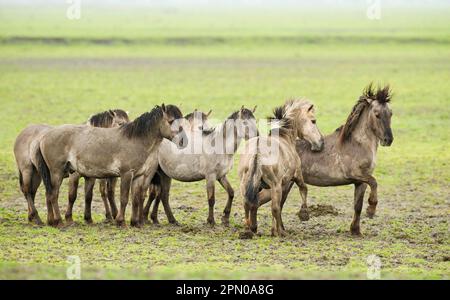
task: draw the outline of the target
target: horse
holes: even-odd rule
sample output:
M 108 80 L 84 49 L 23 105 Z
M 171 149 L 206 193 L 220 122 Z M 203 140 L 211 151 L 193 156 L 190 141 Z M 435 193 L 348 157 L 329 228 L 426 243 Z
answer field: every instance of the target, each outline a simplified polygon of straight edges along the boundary
M 149 196 L 146 204 L 144 208 L 144 220 L 149 223 L 149 213 L 152 202 L 156 200 L 150 217 L 154 225 L 159 223 L 157 216 L 159 203 L 161 201 L 161 197 L 166 197 L 163 202 L 165 210 L 169 223 L 173 224 L 177 224 L 176 220 L 173 216 L 170 206 L 167 206 L 166 198 L 168 197 L 168 191 L 170 190 L 171 178 L 166 176 L 160 167 L 153 178 L 149 188 Z M 187 141 L 188 136 L 186 132 L 192 133 L 196 131 L 200 132 L 211 129 L 207 120 L 212 111 L 211 109 L 208 113 L 204 113 L 195 109 L 194 112 L 188 114 L 183 118 L 188 122 L 183 128 L 183 133 L 179 138 L 175 137 L 172 141 L 180 147 L 187 147 L 188 139 Z
M 102 127 L 104 128 L 119 127 L 130 121 L 129 118 L 128 113 L 120 109 L 115 109 L 96 114 L 92 116 L 88 119 L 87 124 L 94 127 Z M 117 178 L 99 179 L 99 189 L 105 209 L 105 217 L 107 221 L 112 221 L 116 216 L 118 211 L 115 202 L 115 189 Z M 65 215 L 66 223 L 73 223 L 72 214 L 73 206 L 76 200 L 79 181 L 81 176 L 76 172 L 69 175 L 69 181 L 68 204 Z M 85 178 L 85 207 L 84 218 L 85 222 L 89 224 L 93 223 L 91 215 L 91 206 L 93 194 L 93 190 L 96 179 L 94 178 Z
M 306 203 L 307 188 L 301 172 L 301 158 L 296 151 L 296 138 L 304 138 L 309 142 L 313 151 L 320 151 L 324 145 L 324 139 L 316 124 L 314 105 L 307 99 L 288 100 L 284 105 L 274 109 L 273 115 L 270 119 L 272 127 L 268 136 L 252 138 L 247 144 L 244 152 L 241 156 L 238 171 L 240 179 L 240 191 L 244 198 L 244 203 L 246 226 L 253 234 L 257 232 L 257 210 L 260 203 L 272 200 L 272 236 L 285 236 L 285 231 L 281 216 L 281 199 L 287 188 L 293 181 L 299 188 L 302 202 Z
M 368 217 L 372 219 L 375 214 L 378 201 L 377 188 L 377 181 L 373 175 L 376 164 L 376 157 L 378 144 L 388 147 L 392 145 L 394 139 L 391 127 L 392 111 L 389 106 L 392 96 L 392 91 L 388 85 L 375 89 L 371 83 L 366 88 L 353 108 L 344 125 L 331 134 L 325 137 L 325 149 L 321 152 L 311 152 L 304 141 L 298 141 L 296 146 L 297 152 L 302 157 L 302 171 L 305 182 L 311 185 L 323 187 L 328 186 L 338 186 L 354 184 L 354 214 L 350 229 L 352 235 L 361 236 L 360 219 L 365 191 L 368 185 L 371 189 L 368 201 L 369 205 L 366 211 Z
M 164 103 L 162 106 L 156 106 L 149 112 L 144 113 L 133 121 L 116 128 L 104 128 L 75 125 L 63 125 L 55 128 L 42 137 L 35 155 L 35 159 L 46 189 L 46 194 L 49 225 L 60 227 L 62 222 L 58 204 L 59 189 L 63 178 L 66 173 L 78 172 L 81 176 L 89 178 L 101 178 L 120 177 L 121 181 L 120 190 L 121 196 L 120 209 L 116 219 L 117 226 L 124 225 L 125 212 L 131 187 L 132 201 L 132 212 L 130 224 L 137 227 L 141 226 L 143 222 L 142 213 L 143 195 L 158 166 L 157 154 L 159 146 L 164 137 L 170 139 L 177 133 L 171 126 L 174 120 L 168 117 Z
M 161 199 L 164 205 L 170 208 L 168 202 L 171 178 L 183 182 L 190 182 L 206 180 L 207 197 L 208 201 L 209 209 L 207 220 L 207 224 L 211 226 L 215 225 L 214 213 L 215 197 L 215 182 L 218 181 L 228 194 L 228 199 L 222 215 L 222 222 L 225 226 L 229 226 L 229 217 L 234 196 L 234 191 L 226 176 L 233 166 L 233 158 L 240 144 L 243 139 L 247 140 L 258 135 L 258 132 L 254 115 L 256 107 L 252 110 L 243 107 L 232 113 L 224 122 L 213 129 L 188 133 L 188 145 L 184 148 L 180 149 L 172 142 L 165 140 L 161 143 L 158 157 L 161 170 L 161 186 L 166 188 L 161 193 Z M 172 211 L 166 209 L 166 213 L 170 223 L 178 224 L 171 212 Z M 157 211 L 157 201 L 152 211 Z
M 43 135 L 53 128 L 53 126 L 42 124 L 30 125 L 20 132 L 15 141 L 14 148 L 14 153 L 18 169 L 20 189 L 27 201 L 28 207 L 28 218 L 29 222 L 39 225 L 43 224 L 40 218 L 37 210 L 34 204 L 35 196 L 38 188 L 42 180 L 36 167 L 32 161 L 31 149 L 37 144 L 38 144 Z M 123 110 L 117 109 L 113 110 L 109 110 L 98 114 L 90 118 L 87 122 L 98 120 L 104 120 L 104 126 L 116 126 L 123 122 L 126 114 Z M 76 196 L 76 189 L 75 191 L 75 198 Z

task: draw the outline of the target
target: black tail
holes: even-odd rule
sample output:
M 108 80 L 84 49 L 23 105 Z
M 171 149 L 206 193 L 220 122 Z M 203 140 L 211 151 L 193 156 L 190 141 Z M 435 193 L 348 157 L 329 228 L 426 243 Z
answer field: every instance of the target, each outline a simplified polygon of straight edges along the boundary
M 18 169 L 19 175 L 19 181 L 21 189 L 23 189 L 23 176 L 21 171 L 19 170 Z
M 253 161 L 251 167 L 249 171 L 249 175 L 246 187 L 245 188 L 245 200 L 253 204 L 257 204 L 258 201 L 257 196 L 259 192 L 261 183 L 261 179 L 262 175 L 260 168 L 259 159 L 259 144 L 259 140 L 258 138 L 257 144 L 257 148 L 255 156 L 253 157 Z
M 41 150 L 39 147 L 37 154 L 37 158 L 36 156 L 38 166 L 37 167 L 38 170 L 40 175 L 41 176 L 45 186 L 47 193 L 51 193 L 53 188 L 51 182 L 51 178 L 50 171 L 42 155 Z

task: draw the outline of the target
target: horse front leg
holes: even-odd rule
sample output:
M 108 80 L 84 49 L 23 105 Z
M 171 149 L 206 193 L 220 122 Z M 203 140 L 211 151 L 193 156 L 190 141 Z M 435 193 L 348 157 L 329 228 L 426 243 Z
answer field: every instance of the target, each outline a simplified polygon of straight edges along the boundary
M 69 175 L 69 183 L 68 200 L 68 204 L 65 215 L 65 219 L 67 223 L 73 223 L 73 219 L 72 217 L 73 211 L 73 207 L 77 197 L 77 192 L 79 183 L 80 175 L 76 172 Z
M 158 191 L 160 187 L 154 184 L 150 184 L 149 191 L 149 196 L 146 205 L 145 204 L 143 215 L 144 213 L 144 221 L 147 223 L 149 223 L 149 216 L 151 205 L 153 201 L 157 197 L 159 193 Z
M 376 179 L 372 176 L 369 177 L 369 181 L 368 183 L 371 189 L 371 192 L 369 196 L 368 201 L 369 205 L 366 210 L 366 214 L 369 218 L 373 218 L 375 214 L 378 201 L 377 192 L 377 183 Z
M 171 181 L 172 179 L 165 174 L 161 173 L 160 172 L 161 184 L 161 190 L 159 196 L 156 198 L 151 217 L 153 221 L 153 222 L 157 221 L 157 213 L 158 207 L 160 200 L 163 204 L 164 210 L 169 223 L 175 225 L 179 225 L 178 221 L 175 218 L 172 212 L 169 202 L 169 198 L 171 185 Z
M 116 224 L 119 226 L 123 226 L 125 225 L 124 218 L 125 220 L 125 215 L 126 207 L 128 203 L 129 194 L 130 190 L 130 185 L 133 177 L 131 172 L 121 175 L 120 196 L 120 207 L 119 212 L 116 218 Z
M 210 226 L 214 226 L 215 224 L 214 215 L 215 195 L 215 178 L 210 177 L 206 179 L 206 181 L 207 195 L 209 208 L 207 222 Z
M 303 177 L 301 173 L 295 179 L 294 177 L 294 181 L 298 187 L 301 196 L 302 202 L 300 210 L 298 213 L 298 215 L 301 221 L 305 221 L 309 220 L 309 214 L 307 206 L 307 187 L 303 179 Z
M 226 191 L 228 195 L 228 198 L 227 203 L 224 209 L 222 219 L 221 219 L 224 226 L 229 226 L 229 218 L 231 211 L 232 204 L 234 196 L 234 191 L 226 176 L 225 176 L 218 180 L 222 186 Z
M 144 183 L 147 177 L 143 175 L 133 179 L 131 186 L 132 202 L 132 211 L 130 223 L 131 227 L 141 227 L 143 220 L 143 195 L 145 190 Z
M 361 235 L 360 228 L 360 215 L 362 210 L 364 194 L 367 187 L 367 184 L 363 183 L 357 183 L 355 184 L 354 197 L 354 214 L 350 229 L 352 235 L 357 235 L 357 236 Z
M 85 178 L 85 206 L 84 219 L 87 224 L 92 224 L 93 222 L 91 214 L 91 209 L 93 194 L 93 190 L 95 183 L 96 179 L 94 178 Z

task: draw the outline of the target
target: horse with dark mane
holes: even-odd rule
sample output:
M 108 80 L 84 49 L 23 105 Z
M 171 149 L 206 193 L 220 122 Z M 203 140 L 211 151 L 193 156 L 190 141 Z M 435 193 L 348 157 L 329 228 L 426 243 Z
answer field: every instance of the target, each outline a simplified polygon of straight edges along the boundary
M 31 125 L 25 128 L 17 137 L 14 146 L 14 153 L 19 173 L 20 188 L 27 200 L 28 206 L 28 220 L 39 225 L 42 223 L 34 204 L 35 196 L 42 179 L 36 167 L 32 161 L 32 149 L 37 146 L 43 135 L 55 127 L 41 124 L 39 125 Z M 119 109 L 115 109 L 96 114 L 88 120 L 88 125 L 100 127 L 114 127 L 119 126 L 128 120 L 128 116 L 126 112 Z M 76 190 L 70 184 L 71 193 L 69 193 L 69 199 L 75 197 L 76 199 Z M 107 207 L 105 206 L 106 211 L 108 211 Z
M 368 201 L 367 214 L 370 218 L 374 216 L 378 202 L 377 191 L 377 181 L 372 175 L 375 168 L 377 148 L 379 143 L 383 146 L 390 146 L 394 140 L 391 128 L 391 122 L 392 112 L 389 106 L 392 96 L 389 86 L 375 89 L 371 83 L 364 91 L 353 108 L 344 125 L 331 134 L 325 137 L 325 149 L 320 152 L 314 152 L 309 149 L 307 142 L 303 140 L 297 141 L 296 149 L 302 160 L 302 170 L 304 181 L 308 184 L 316 186 L 337 186 L 354 184 L 355 188 L 354 195 L 354 214 L 350 229 L 352 235 L 360 235 L 360 216 L 363 205 L 363 198 L 368 184 L 371 190 Z
M 104 128 L 79 125 L 65 125 L 57 127 L 47 133 L 41 140 L 35 155 L 35 159 L 46 188 L 46 194 L 48 214 L 48 224 L 55 226 L 60 226 L 62 222 L 58 204 L 59 191 L 62 180 L 67 173 L 77 172 L 81 176 L 89 178 L 102 178 L 121 177 L 121 198 L 120 209 L 116 218 L 117 225 L 124 225 L 125 210 L 128 202 L 130 190 L 132 195 L 132 207 L 131 226 L 139 226 L 144 222 L 140 217 L 143 207 L 143 197 L 146 189 L 158 166 L 157 153 L 160 144 L 163 138 L 172 138 L 175 134 L 170 126 L 173 121 L 167 115 L 165 105 L 155 107 L 149 112 L 145 113 L 133 121 L 116 128 Z
M 129 122 L 129 118 L 128 113 L 120 109 L 115 109 L 99 113 L 92 116 L 88 119 L 87 124 L 94 127 L 100 127 L 104 128 L 119 127 Z M 105 209 L 105 216 L 106 220 L 111 221 L 117 216 L 118 211 L 115 202 L 115 189 L 117 181 L 117 178 L 99 179 L 99 188 L 101 196 Z M 80 175 L 76 172 L 69 175 L 68 206 L 65 215 L 65 219 L 67 223 L 73 223 L 72 214 L 73 206 L 76 200 Z M 96 179 L 94 178 L 85 178 L 85 206 L 84 219 L 87 224 L 93 223 L 91 215 L 91 206 L 93 195 L 93 190 Z

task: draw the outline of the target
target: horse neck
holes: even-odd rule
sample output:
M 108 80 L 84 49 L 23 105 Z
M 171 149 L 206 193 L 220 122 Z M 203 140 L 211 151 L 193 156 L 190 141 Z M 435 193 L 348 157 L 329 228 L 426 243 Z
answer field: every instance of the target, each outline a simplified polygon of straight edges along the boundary
M 369 148 L 372 152 L 376 153 L 378 146 L 379 139 L 378 139 L 369 125 L 368 118 L 368 114 L 366 110 L 361 117 L 357 125 L 351 135 L 351 139 L 357 144 L 365 148 Z

